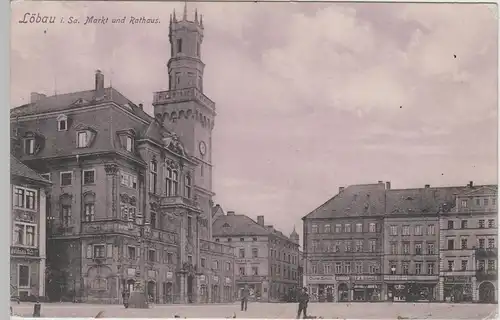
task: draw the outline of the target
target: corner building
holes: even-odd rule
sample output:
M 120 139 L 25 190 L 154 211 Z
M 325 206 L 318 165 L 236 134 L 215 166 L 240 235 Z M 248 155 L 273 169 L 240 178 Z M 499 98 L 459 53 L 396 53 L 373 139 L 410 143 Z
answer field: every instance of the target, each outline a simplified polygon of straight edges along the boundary
M 228 211 L 227 214 L 218 215 L 214 223 L 214 237 L 216 242 L 220 243 L 225 242 L 233 246 L 237 255 L 235 261 L 235 282 L 237 298 L 241 298 L 241 291 L 246 284 L 250 287 L 251 299 L 260 301 L 273 302 L 284 300 L 294 294 L 299 284 L 299 243 L 298 234 L 294 231 L 289 238 L 271 225 L 265 225 L 263 216 L 258 216 L 257 222 L 245 215 L 239 215 L 232 211 Z
M 442 208 L 439 221 L 440 225 L 440 255 L 439 300 L 456 302 L 467 301 L 475 301 L 493 303 L 498 302 L 498 232 L 497 185 L 475 186 L 472 180 L 467 187 L 457 190 L 455 201 L 449 205 Z
M 45 296 L 46 242 L 46 215 L 47 211 L 46 198 L 46 193 L 51 187 L 51 183 L 11 155 L 10 160 L 12 206 L 10 224 L 11 235 L 10 250 L 10 296 L 17 298 L 22 301 L 31 300 Z
M 31 93 L 31 102 L 11 110 L 11 150 L 24 163 L 52 181 L 53 185 L 47 203 L 50 207 L 51 215 L 48 220 L 49 238 L 47 258 L 50 277 L 47 287 L 47 294 L 51 300 L 69 299 L 93 302 L 120 303 L 124 288 L 142 292 L 157 303 L 213 302 L 231 300 L 224 283 L 233 283 L 233 273 L 221 267 L 234 262 L 233 247 L 211 241 L 212 213 L 212 192 L 211 136 L 216 105 L 202 93 L 203 64 L 199 58 L 203 29 L 202 18 L 195 14 L 194 21 L 188 21 L 186 9 L 180 20 L 173 14 L 170 25 L 170 40 L 172 47 L 172 56 L 168 64 L 171 90 L 154 94 L 155 118 L 143 112 L 142 104 L 136 105 L 115 89 L 104 85 L 104 76 L 99 70 L 95 74 L 95 87 L 91 90 L 48 96 L 38 93 Z
M 321 302 L 346 301 L 375 301 L 381 299 L 382 291 L 381 266 L 383 253 L 382 238 L 382 228 L 385 205 L 384 199 L 386 184 L 380 181 L 378 184 L 371 184 L 350 186 L 346 188 L 341 187 L 338 194 L 303 218 L 304 224 L 304 283 L 309 289 L 312 299 Z

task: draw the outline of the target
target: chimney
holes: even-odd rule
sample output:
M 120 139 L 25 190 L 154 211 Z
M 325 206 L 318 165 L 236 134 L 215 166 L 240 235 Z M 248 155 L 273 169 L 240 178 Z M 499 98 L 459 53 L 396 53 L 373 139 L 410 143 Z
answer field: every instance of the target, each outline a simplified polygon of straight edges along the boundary
M 337 193 L 342 193 L 344 191 L 344 187 L 339 187 L 339 192 Z
M 472 188 L 473 188 L 474 185 L 473 182 L 474 181 L 470 181 L 469 183 L 469 187 Z
M 386 183 L 386 190 L 391 190 L 391 183 L 392 182 L 388 181 Z
M 259 225 L 264 226 L 264 216 L 260 215 L 261 216 L 257 216 L 257 222 Z
M 104 97 L 104 76 L 100 70 L 96 70 L 95 75 L 95 98 L 100 98 Z
M 138 105 L 141 110 L 143 110 L 143 104 L 142 103 L 138 103 L 140 104 Z
M 235 211 L 228 211 L 227 214 L 227 216 L 234 216 L 235 215 Z
M 426 183 L 425 188 L 430 188 L 430 186 L 431 185 L 427 184 Z
M 45 94 L 41 94 L 36 92 L 31 92 L 30 97 L 30 103 L 35 103 L 43 99 L 44 98 L 46 98 L 46 96 Z

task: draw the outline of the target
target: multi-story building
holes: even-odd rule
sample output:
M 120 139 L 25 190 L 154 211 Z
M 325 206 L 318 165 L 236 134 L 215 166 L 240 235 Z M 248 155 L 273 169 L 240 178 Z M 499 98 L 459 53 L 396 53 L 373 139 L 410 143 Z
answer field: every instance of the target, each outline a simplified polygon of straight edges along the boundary
M 436 300 L 438 296 L 439 268 L 439 223 L 438 212 L 442 206 L 450 205 L 453 201 L 453 194 L 458 188 L 432 188 L 427 184 L 424 188 L 410 189 L 386 190 L 386 216 L 384 220 L 384 250 L 383 269 L 386 298 L 396 301 L 417 300 L 423 299 L 428 300 Z
M 304 285 L 308 286 L 313 299 L 321 301 L 343 301 L 376 300 L 380 299 L 382 288 L 382 280 L 380 276 L 381 261 L 383 252 L 382 247 L 382 227 L 385 208 L 385 194 L 386 184 L 380 181 L 376 184 L 356 185 L 345 188 L 341 187 L 338 194 L 303 218 L 304 224 L 304 250 L 305 270 Z
M 104 85 L 104 75 L 99 71 L 95 72 L 95 89 L 47 97 L 42 94 L 32 93 L 30 103 L 11 110 L 12 150 L 23 162 L 38 171 L 54 183 L 48 201 L 52 211 L 49 259 L 51 279 L 48 293 L 58 300 L 61 294 L 83 300 L 118 303 L 125 288 L 142 292 L 159 303 L 206 301 L 222 301 L 232 296 L 227 287 L 233 280 L 233 272 L 224 268 L 233 263 L 234 253 L 230 245 L 211 242 L 212 214 L 212 131 L 214 127 L 215 104 L 203 94 L 203 67 L 200 51 L 204 26 L 197 13 L 193 21 L 189 21 L 185 9 L 182 19 L 178 20 L 174 13 L 170 23 L 171 58 L 168 63 L 169 91 L 154 93 L 154 118 L 145 113 L 141 104 L 136 105 L 115 89 Z
M 46 200 L 46 192 L 50 187 L 51 183 L 14 157 L 10 155 L 11 189 L 12 198 L 11 217 L 10 270 L 10 293 L 12 297 L 17 297 L 21 300 L 27 300 L 30 296 L 39 297 L 45 297 L 46 239 L 46 215 L 47 211 Z
M 497 293 L 498 287 L 497 260 L 498 251 L 497 242 L 498 231 L 497 226 L 498 213 L 497 204 L 497 186 L 492 185 L 484 186 L 475 186 L 471 181 L 467 188 L 463 188 L 456 193 L 456 202 L 443 209 L 440 215 L 440 258 L 441 262 L 439 284 L 439 300 L 448 300 L 458 301 L 469 300 L 485 302 L 494 302 L 498 301 Z
M 442 187 L 432 188 L 428 185 L 415 189 L 391 189 L 390 183 L 372 185 L 357 185 L 340 189 L 338 194 L 304 218 L 304 248 L 305 272 L 304 281 L 313 295 L 324 300 L 360 300 L 364 298 L 400 300 L 450 300 L 497 301 L 497 211 L 496 204 L 497 186 L 475 186 L 471 183 L 466 187 Z M 366 277 L 374 276 L 373 283 L 360 286 L 359 276 L 366 272 L 366 263 L 369 269 Z M 365 254 L 363 244 L 374 240 Z M 377 270 L 376 264 L 380 261 L 382 268 Z M 356 234 L 357 229 L 365 233 L 361 235 Z M 332 297 L 336 291 L 338 297 Z
M 263 301 L 274 301 L 282 299 L 292 289 L 297 287 L 299 267 L 298 234 L 287 237 L 269 225 L 264 225 L 264 216 L 258 216 L 257 222 L 244 215 L 238 215 L 231 211 L 224 215 L 219 215 L 213 224 L 213 235 L 216 242 L 225 242 L 233 246 L 236 254 L 235 265 L 235 281 L 239 296 L 245 285 L 249 286 L 253 298 Z

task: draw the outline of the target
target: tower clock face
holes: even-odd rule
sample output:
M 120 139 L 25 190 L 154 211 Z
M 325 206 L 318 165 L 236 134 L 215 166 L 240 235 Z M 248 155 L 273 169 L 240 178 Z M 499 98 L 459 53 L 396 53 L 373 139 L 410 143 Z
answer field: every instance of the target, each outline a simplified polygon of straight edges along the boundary
M 199 144 L 199 148 L 200 154 L 204 156 L 205 155 L 207 150 L 206 151 L 206 146 L 205 142 L 201 141 Z

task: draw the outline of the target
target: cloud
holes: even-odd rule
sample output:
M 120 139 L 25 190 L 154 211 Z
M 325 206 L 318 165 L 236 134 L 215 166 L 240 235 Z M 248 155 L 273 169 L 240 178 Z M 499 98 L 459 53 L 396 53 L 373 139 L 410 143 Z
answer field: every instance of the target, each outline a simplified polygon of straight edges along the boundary
M 205 26 L 202 57 L 205 64 L 204 91 L 216 104 L 218 114 L 213 134 L 216 200 L 223 206 L 251 215 L 264 214 L 268 221 L 288 233 L 300 218 L 335 194 L 339 186 L 388 180 L 398 187 L 463 184 L 470 180 L 489 183 L 496 181 L 497 172 L 498 36 L 497 7 L 477 4 L 329 3 L 198 3 L 197 7 Z M 107 81 L 152 114 L 152 92 L 168 89 L 167 64 L 170 51 L 168 23 L 174 8 L 178 17 L 182 15 L 183 3 L 145 2 L 21 2 L 12 5 L 11 70 L 11 101 L 13 106 L 26 103 L 30 92 L 67 92 L 92 88 L 94 69 L 102 69 Z M 20 24 L 16 22 L 27 12 L 83 19 L 89 16 L 160 18 L 161 23 L 154 25 L 46 25 Z M 188 15 L 193 18 L 195 6 L 188 4 Z

